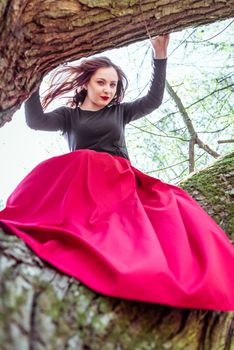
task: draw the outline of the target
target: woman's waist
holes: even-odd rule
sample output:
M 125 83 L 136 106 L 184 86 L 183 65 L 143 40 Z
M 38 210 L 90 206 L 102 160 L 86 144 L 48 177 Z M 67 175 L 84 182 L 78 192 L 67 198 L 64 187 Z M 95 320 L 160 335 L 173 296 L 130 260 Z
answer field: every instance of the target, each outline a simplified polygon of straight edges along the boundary
M 122 157 L 128 160 L 129 160 L 129 157 L 127 151 L 119 149 L 120 148 L 114 147 L 102 147 L 94 146 L 84 147 L 76 146 L 76 148 L 71 150 L 71 151 L 82 150 L 90 150 L 98 152 L 104 152 L 113 155 Z

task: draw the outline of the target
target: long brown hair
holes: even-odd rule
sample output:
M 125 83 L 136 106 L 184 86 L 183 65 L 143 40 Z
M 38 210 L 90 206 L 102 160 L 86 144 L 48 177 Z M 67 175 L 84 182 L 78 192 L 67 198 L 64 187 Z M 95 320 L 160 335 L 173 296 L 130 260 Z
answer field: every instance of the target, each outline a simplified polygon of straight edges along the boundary
M 68 100 L 67 104 L 71 107 L 78 107 L 85 99 L 87 92 L 83 87 L 84 84 L 88 83 L 90 79 L 97 69 L 105 67 L 113 67 L 116 71 L 118 76 L 118 80 L 116 94 L 110 103 L 113 104 L 121 102 L 123 98 L 128 85 L 128 81 L 126 76 L 119 66 L 114 64 L 109 58 L 101 56 L 102 57 L 95 57 L 82 60 L 80 64 L 76 66 L 66 66 L 57 71 L 53 76 L 50 88 L 47 90 L 49 91 L 42 99 L 42 106 L 44 110 L 49 104 L 55 98 L 71 91 L 75 91 L 75 95 Z

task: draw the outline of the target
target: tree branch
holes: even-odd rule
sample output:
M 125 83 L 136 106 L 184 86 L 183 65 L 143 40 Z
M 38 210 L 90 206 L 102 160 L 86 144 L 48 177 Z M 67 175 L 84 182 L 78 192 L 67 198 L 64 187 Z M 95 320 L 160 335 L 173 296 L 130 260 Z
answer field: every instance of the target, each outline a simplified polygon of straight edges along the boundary
M 194 144 L 196 144 L 201 148 L 203 149 L 209 154 L 215 158 L 216 158 L 220 155 L 215 151 L 213 150 L 207 145 L 199 138 L 191 120 L 181 100 L 167 80 L 166 85 L 166 87 L 169 94 L 172 98 L 176 105 L 181 115 L 190 135 L 189 156 L 190 161 L 189 164 L 190 169 L 194 169 L 194 154 L 193 156 L 194 148 Z
M 198 103 L 199 103 L 205 99 L 211 96 L 216 93 L 232 87 L 234 86 L 234 84 L 230 84 L 230 85 L 225 86 L 221 88 L 217 89 L 213 91 L 207 95 L 206 95 L 194 102 L 188 106 L 184 107 L 187 109 L 191 108 L 193 106 Z

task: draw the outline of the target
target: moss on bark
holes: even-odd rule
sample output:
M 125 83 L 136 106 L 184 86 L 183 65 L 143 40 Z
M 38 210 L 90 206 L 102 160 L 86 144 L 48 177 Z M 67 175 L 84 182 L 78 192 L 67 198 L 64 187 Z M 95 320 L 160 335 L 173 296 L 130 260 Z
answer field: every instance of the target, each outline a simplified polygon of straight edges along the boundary
M 194 174 L 180 183 L 180 186 L 190 193 L 194 199 L 196 199 L 199 203 L 207 212 L 225 231 L 234 241 L 234 207 L 233 203 L 234 193 L 234 152 L 223 157 L 220 157 L 214 164 L 209 167 Z

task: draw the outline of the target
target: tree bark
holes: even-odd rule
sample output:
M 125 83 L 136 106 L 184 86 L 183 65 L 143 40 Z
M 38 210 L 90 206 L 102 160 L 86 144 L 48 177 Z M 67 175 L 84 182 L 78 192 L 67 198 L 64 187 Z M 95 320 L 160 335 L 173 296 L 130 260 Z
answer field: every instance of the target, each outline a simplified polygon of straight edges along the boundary
M 60 64 L 112 48 L 120 47 L 147 38 L 147 30 L 152 36 L 156 34 L 181 30 L 189 26 L 194 26 L 232 17 L 234 13 L 234 0 L 157 0 L 153 1 L 145 0 L 124 0 L 118 1 L 100 0 L 2 0 L 0 5 L 0 126 L 11 120 L 12 116 L 22 103 L 39 84 L 45 74 Z
M 75 279 L 66 276 L 55 270 L 35 256 L 17 237 L 8 235 L 0 231 L 0 286 L 1 290 L 0 313 L 0 338 L 1 350 L 134 350 L 162 350 L 166 349 L 179 350 L 234 350 L 234 312 L 223 313 L 219 312 L 179 309 L 147 303 L 130 301 L 106 297 L 91 291 Z M 221 225 L 231 237 L 234 225 L 232 212 L 233 208 L 231 200 L 234 195 L 232 185 L 234 153 L 217 161 L 211 166 L 193 175 L 181 184 Z

